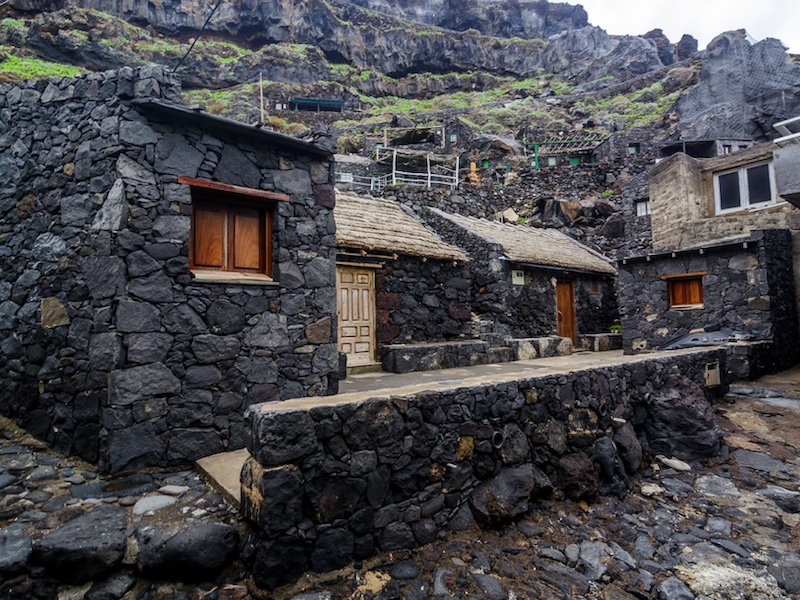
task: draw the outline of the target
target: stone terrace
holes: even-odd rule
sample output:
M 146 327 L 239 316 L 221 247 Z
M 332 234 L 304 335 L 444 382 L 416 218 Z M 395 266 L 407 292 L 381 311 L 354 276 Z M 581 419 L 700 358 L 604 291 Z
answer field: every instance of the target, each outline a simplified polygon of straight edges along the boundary
M 390 387 L 377 390 L 360 378 L 349 393 L 318 399 L 298 399 L 252 406 L 246 417 L 251 426 L 250 455 L 242 468 L 241 511 L 260 531 L 252 577 L 260 587 L 273 588 L 297 577 L 309 569 L 320 572 L 338 569 L 381 551 L 409 549 L 432 542 L 442 530 L 463 531 L 476 522 L 493 528 L 527 513 L 533 500 L 548 497 L 593 500 L 598 494 L 623 496 L 641 469 L 643 455 L 662 454 L 687 459 L 715 456 L 721 448 L 721 437 L 702 383 L 706 364 L 725 360 L 719 348 L 627 358 L 618 353 L 579 355 L 562 362 L 542 360 L 426 374 L 417 373 L 408 381 L 392 375 L 372 376 Z

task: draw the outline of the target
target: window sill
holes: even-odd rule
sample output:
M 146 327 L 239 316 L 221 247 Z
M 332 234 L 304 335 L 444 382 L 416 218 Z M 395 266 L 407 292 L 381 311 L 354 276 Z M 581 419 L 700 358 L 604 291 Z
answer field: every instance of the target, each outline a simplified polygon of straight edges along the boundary
M 774 201 L 772 202 L 767 202 L 760 204 L 750 205 L 743 207 L 739 207 L 728 209 L 724 209 L 716 208 L 716 216 L 723 216 L 740 213 L 753 213 L 776 208 L 781 208 L 789 204 L 787 201 Z
M 675 305 L 670 307 L 670 310 L 681 311 L 696 310 L 705 309 L 704 304 L 694 304 L 690 305 Z
M 219 271 L 208 271 L 196 270 L 191 272 L 192 277 L 194 282 L 207 283 L 217 283 L 243 285 L 275 286 L 280 285 L 270 277 L 262 274 L 255 274 Z

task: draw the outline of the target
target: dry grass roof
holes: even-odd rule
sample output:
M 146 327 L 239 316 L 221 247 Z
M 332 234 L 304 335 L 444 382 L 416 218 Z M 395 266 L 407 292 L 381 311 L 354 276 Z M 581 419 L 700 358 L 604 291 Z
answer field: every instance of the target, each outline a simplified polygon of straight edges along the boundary
M 552 229 L 536 228 L 524 225 L 502 223 L 459 215 L 445 213 L 436 209 L 430 209 L 435 213 L 488 242 L 501 246 L 508 259 L 516 263 L 575 271 L 610 274 L 617 273 L 611 261 L 559 231 Z
M 467 261 L 467 257 L 461 250 L 444 242 L 414 218 L 402 210 L 398 204 L 384 200 L 337 191 L 334 214 L 337 230 L 336 234 L 337 246 L 353 249 L 388 252 L 413 256 L 447 260 Z

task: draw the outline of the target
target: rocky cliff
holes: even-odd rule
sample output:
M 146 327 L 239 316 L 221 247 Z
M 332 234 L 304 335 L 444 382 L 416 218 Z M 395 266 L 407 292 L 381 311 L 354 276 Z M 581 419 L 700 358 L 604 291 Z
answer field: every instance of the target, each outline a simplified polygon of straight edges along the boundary
M 466 3 L 449 0 L 354 0 L 239 0 L 221 3 L 202 38 L 181 66 L 185 88 L 227 88 L 263 77 L 273 83 L 295 85 L 292 92 L 362 101 L 366 98 L 429 98 L 445 94 L 506 88 L 505 103 L 515 97 L 560 95 L 569 106 L 571 94 L 631 97 L 646 87 L 653 102 L 674 91 L 682 95 L 677 105 L 678 126 L 670 131 L 687 139 L 723 137 L 769 139 L 774 122 L 800 113 L 800 67 L 776 39 L 750 45 L 743 31 L 721 34 L 703 53 L 697 53 L 697 42 L 687 35 L 674 44 L 658 28 L 641 36 L 613 36 L 589 24 L 583 7 L 537 0 L 478 0 Z M 0 9 L 0 16 L 22 17 L 26 25 L 0 27 L 0 55 L 15 48 L 33 51 L 38 57 L 95 70 L 150 63 L 177 65 L 202 27 L 212 6 L 198 0 L 12 0 Z M 662 80 L 685 82 L 665 93 L 652 85 Z M 616 129 L 628 125 L 612 118 Z M 619 106 L 627 101 L 618 97 L 613 104 Z M 583 120 L 585 111 L 575 112 Z
M 479 71 L 522 78 L 531 77 L 540 70 L 565 76 L 581 75 L 582 80 L 590 80 L 598 62 L 621 43 L 599 28 L 589 26 L 582 8 L 544 2 L 520 2 L 513 0 L 478 2 L 463 11 L 437 1 L 430 5 L 409 1 L 393 4 L 394 9 L 378 1 L 367 9 L 345 2 L 330 3 L 325 0 L 240 0 L 235 3 L 222 3 L 208 25 L 208 34 L 226 37 L 252 48 L 281 43 L 306 44 L 319 48 L 327 60 L 398 77 L 417 72 L 443 73 Z M 145 0 L 76 0 L 81 7 L 108 13 L 130 23 L 147 26 L 167 36 L 175 37 L 195 35 L 202 27 L 210 8 L 197 0 L 166 0 L 156 3 Z M 644 60 L 639 62 L 644 69 L 664 66 L 659 59 L 655 41 L 635 37 Z M 602 77 L 612 81 L 623 81 L 630 73 L 613 69 L 617 57 L 611 56 L 611 67 L 604 69 Z M 30 0 L 12 0 L 10 5 L 21 10 L 30 8 Z M 40 50 L 57 41 L 57 35 L 52 40 L 34 41 Z M 427 25 L 418 25 L 405 19 L 410 16 Z M 469 25 L 483 23 L 481 32 Z M 448 25 L 454 29 L 445 29 L 436 25 Z M 388 15 L 374 11 L 383 8 Z M 72 11 L 64 11 L 67 19 Z
M 773 39 L 766 39 L 755 44 L 750 43 L 744 30 L 723 33 L 714 39 L 700 56 L 703 66 L 698 84 L 690 89 L 677 104 L 680 120 L 680 136 L 685 139 L 751 139 L 764 140 L 775 136 L 774 123 L 800 114 L 800 64 L 789 59 L 780 41 Z
M 582 6 L 548 2 L 541 0 L 481 0 L 470 2 L 455 0 L 435 0 L 421 4 L 418 0 L 355 0 L 351 3 L 378 12 L 412 21 L 459 31 L 473 29 L 485 35 L 505 38 L 516 37 L 528 39 L 544 39 L 567 30 L 588 26 L 588 15 Z

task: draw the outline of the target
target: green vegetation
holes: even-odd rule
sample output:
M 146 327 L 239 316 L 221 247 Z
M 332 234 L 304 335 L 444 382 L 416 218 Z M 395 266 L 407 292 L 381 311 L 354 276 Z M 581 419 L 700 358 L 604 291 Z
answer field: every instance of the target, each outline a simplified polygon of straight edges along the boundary
M 201 40 L 196 43 L 196 48 L 201 49 L 205 55 L 211 57 L 219 64 L 229 64 L 234 63 L 251 54 L 251 52 L 231 43 L 218 41 L 205 41 Z
M 0 21 L 0 29 L 15 29 L 27 27 L 24 21 L 11 18 L 5 18 Z
M 48 78 L 73 78 L 81 75 L 85 71 L 76 67 L 46 61 L 36 58 L 15 56 L 7 53 L 14 50 L 5 46 L 0 46 L 0 55 L 6 54 L 6 58 L 0 63 L 0 81 L 13 81 L 36 80 Z
M 554 94 L 558 96 L 562 96 L 572 94 L 574 87 L 562 81 L 550 81 L 550 87 Z
M 624 121 L 626 128 L 648 127 L 659 124 L 681 96 L 680 89 L 665 95 L 663 83 L 657 82 L 650 86 L 633 92 L 629 94 L 622 94 L 608 98 L 597 98 L 589 96 L 583 99 L 576 105 L 589 113 L 594 120 Z

